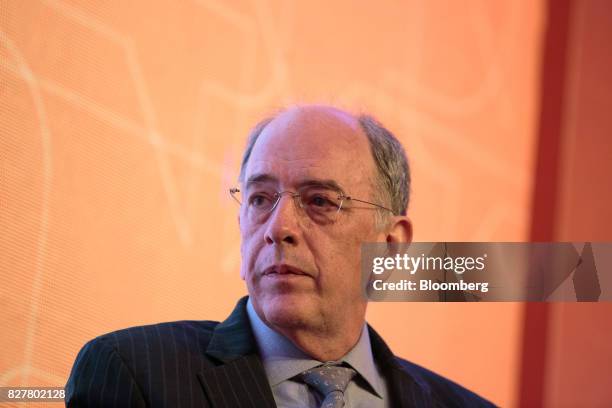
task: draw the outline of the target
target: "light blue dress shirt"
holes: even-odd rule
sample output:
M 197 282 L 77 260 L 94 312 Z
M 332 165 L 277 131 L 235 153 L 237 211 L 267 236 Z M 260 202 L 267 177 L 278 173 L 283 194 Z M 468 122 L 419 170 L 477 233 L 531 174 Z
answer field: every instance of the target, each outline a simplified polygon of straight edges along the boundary
M 275 401 L 279 408 L 318 408 L 322 398 L 318 393 L 294 377 L 304 371 L 322 364 L 322 362 L 314 360 L 299 349 L 287 338 L 268 327 L 259 317 L 255 311 L 249 298 L 247 305 L 247 311 L 266 374 L 270 383 Z M 345 408 L 389 408 L 389 402 L 387 385 L 373 358 L 368 330 L 365 323 L 360 338 L 357 344 L 343 357 L 339 361 L 346 362 L 358 373 L 345 389 Z

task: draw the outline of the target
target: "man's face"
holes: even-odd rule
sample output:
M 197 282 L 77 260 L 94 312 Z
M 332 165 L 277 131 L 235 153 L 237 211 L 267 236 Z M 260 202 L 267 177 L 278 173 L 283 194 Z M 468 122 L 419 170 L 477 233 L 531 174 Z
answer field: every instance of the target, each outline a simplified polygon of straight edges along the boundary
M 323 222 L 299 207 L 290 194 L 284 194 L 274 210 L 259 218 L 253 216 L 249 206 L 257 206 L 263 200 L 254 195 L 250 204 L 245 196 L 258 191 L 301 191 L 308 186 L 320 186 L 326 189 L 335 183 L 346 195 L 375 202 L 372 185 L 375 169 L 368 142 L 354 118 L 340 112 L 320 107 L 310 107 L 285 112 L 267 125 L 255 144 L 246 168 L 242 187 L 243 197 L 239 220 L 242 239 L 241 251 L 242 257 L 241 277 L 246 281 L 253 304 L 260 317 L 271 326 L 287 329 L 330 329 L 329 325 L 342 326 L 341 322 L 363 323 L 366 305 L 361 289 L 360 254 L 361 242 L 384 240 L 375 227 L 375 211 L 371 208 L 348 208 L 337 213 L 334 222 Z

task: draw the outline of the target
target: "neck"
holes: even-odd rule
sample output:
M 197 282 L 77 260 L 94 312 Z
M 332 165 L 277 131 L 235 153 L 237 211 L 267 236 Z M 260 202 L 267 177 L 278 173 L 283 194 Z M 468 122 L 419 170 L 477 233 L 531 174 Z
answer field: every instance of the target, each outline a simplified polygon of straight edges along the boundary
M 359 341 L 365 322 L 365 317 L 367 306 L 367 302 L 357 300 L 348 308 L 333 306 L 316 310 L 301 308 L 277 307 L 280 305 L 272 305 L 268 308 L 261 308 L 256 299 L 251 298 L 253 310 L 262 322 L 271 329 L 285 337 L 306 354 L 319 361 L 334 361 L 338 360 L 348 353 Z
M 292 329 L 288 330 L 280 327 L 273 327 L 273 329 L 287 337 L 295 346 L 314 359 L 322 362 L 339 360 L 344 356 L 356 345 L 360 338 L 363 327 L 364 321 L 354 327 L 344 329 L 342 332 L 334 333 L 315 332 L 305 329 Z

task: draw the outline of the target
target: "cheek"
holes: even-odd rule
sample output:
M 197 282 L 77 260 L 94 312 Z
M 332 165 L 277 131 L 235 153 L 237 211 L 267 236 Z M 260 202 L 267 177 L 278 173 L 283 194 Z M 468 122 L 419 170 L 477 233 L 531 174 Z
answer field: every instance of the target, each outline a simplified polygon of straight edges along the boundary
M 245 280 L 247 267 L 246 265 L 247 261 L 247 257 L 246 244 L 244 240 L 245 239 L 241 239 L 240 252 L 241 257 L 240 276 L 242 280 Z
M 338 288 L 347 284 L 351 284 L 355 277 L 360 276 L 361 254 L 361 241 L 356 240 L 345 233 L 339 232 L 335 234 L 321 234 L 312 237 L 310 246 L 313 258 L 321 275 L 321 283 L 322 287 L 339 294 Z
M 258 241 L 256 232 L 254 231 L 244 229 L 244 224 L 242 224 L 241 229 L 241 241 L 240 248 L 241 262 L 240 273 L 241 279 L 246 280 L 250 277 L 249 271 L 252 271 L 256 260 L 259 249 L 257 245 Z
M 327 248 L 323 248 L 325 255 L 330 262 L 325 265 L 327 270 L 338 272 L 330 274 L 329 281 L 333 280 L 336 285 L 345 285 L 348 287 L 359 287 L 361 279 L 361 249 L 363 242 L 374 242 L 374 235 L 365 233 L 372 230 L 360 228 L 361 229 L 344 232 L 335 237 L 329 239 Z

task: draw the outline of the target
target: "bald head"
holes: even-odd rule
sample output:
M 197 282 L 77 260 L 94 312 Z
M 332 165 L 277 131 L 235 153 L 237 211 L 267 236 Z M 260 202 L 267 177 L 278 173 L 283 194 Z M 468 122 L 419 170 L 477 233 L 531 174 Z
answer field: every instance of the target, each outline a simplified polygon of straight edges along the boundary
M 312 140 L 313 136 L 321 140 L 320 150 L 323 155 L 330 149 L 350 151 L 353 144 L 368 147 L 362 152 L 369 152 L 369 156 L 364 154 L 348 158 L 362 165 L 372 163 L 370 181 L 380 203 L 389 208 L 397 215 L 405 215 L 408 208 L 410 184 L 410 175 L 408 163 L 403 148 L 397 139 L 375 119 L 368 115 L 356 116 L 335 107 L 323 105 L 307 105 L 288 108 L 271 117 L 265 118 L 256 125 L 249 136 L 242 162 L 239 181 L 243 182 L 250 157 L 260 137 L 270 133 L 289 136 L 284 142 L 298 146 L 303 140 Z M 275 129 L 279 132 L 269 132 Z M 276 142 L 281 142 L 277 136 Z
M 308 106 L 303 106 L 293 107 L 283 111 L 273 117 L 261 131 L 262 134 L 270 133 L 272 129 L 277 130 L 285 134 L 301 134 L 303 138 L 307 138 L 318 137 L 319 132 L 322 139 L 332 139 L 336 142 L 342 143 L 351 142 L 367 142 L 367 139 L 357 119 L 352 115 L 346 112 L 333 107 L 317 105 L 312 105 Z M 300 143 L 296 138 L 295 142 Z

